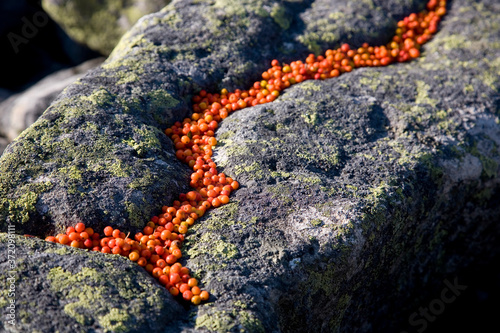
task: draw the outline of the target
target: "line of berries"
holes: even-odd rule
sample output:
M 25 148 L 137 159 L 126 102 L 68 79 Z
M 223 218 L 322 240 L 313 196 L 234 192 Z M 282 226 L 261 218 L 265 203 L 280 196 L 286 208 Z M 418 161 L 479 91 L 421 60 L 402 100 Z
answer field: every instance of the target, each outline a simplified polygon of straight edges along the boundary
M 86 228 L 85 223 L 78 223 L 73 227 L 68 227 L 65 234 L 59 234 L 55 236 L 48 236 L 45 240 L 77 248 L 86 249 L 106 253 L 118 254 L 126 257 L 142 266 L 150 273 L 175 296 L 181 294 L 182 298 L 197 305 L 209 298 L 209 292 L 199 289 L 197 279 L 191 277 L 189 269 L 176 262 L 182 257 L 181 246 L 185 236 L 174 231 L 174 224 L 165 222 L 165 217 L 154 217 L 144 229 L 144 233 L 137 233 L 132 239 L 118 229 L 114 229 L 110 226 L 104 227 L 104 238 L 91 228 Z
M 239 188 L 239 183 L 223 173 L 219 173 L 215 163 L 212 159 L 213 148 L 217 143 L 215 132 L 220 122 L 232 112 L 249 107 L 274 101 L 282 91 L 294 84 L 311 79 L 321 80 L 338 76 L 355 68 L 385 66 L 395 62 L 405 62 L 420 56 L 420 46 L 429 40 L 437 30 L 437 26 L 441 18 L 446 12 L 446 1 L 429 0 L 427 9 L 418 14 L 412 14 L 400 21 L 395 35 L 390 43 L 384 46 L 370 46 L 366 43 L 356 50 L 351 50 L 348 44 L 343 44 L 338 50 L 327 50 L 324 56 L 309 55 L 305 61 L 297 61 L 280 66 L 278 60 L 272 60 L 272 67 L 262 74 L 262 80 L 254 83 L 249 90 L 236 89 L 233 93 L 223 88 L 220 93 L 210 94 L 203 90 L 193 98 L 193 112 L 191 116 L 165 130 L 165 134 L 171 138 L 175 147 L 177 158 L 187 164 L 192 170 L 190 185 L 193 190 L 179 196 L 172 206 L 162 206 L 162 214 L 152 217 L 142 232 L 137 233 L 133 240 L 119 230 L 109 226 L 105 228 L 103 238 L 82 223 L 67 228 L 66 233 L 47 237 L 46 240 L 79 248 L 122 255 L 137 263 L 149 272 L 175 296 L 179 295 L 196 305 L 209 298 L 209 293 L 198 288 L 198 281 L 190 276 L 189 269 L 181 265 L 178 261 L 182 256 L 182 244 L 189 227 L 211 207 L 217 207 L 229 203 L 230 193 Z

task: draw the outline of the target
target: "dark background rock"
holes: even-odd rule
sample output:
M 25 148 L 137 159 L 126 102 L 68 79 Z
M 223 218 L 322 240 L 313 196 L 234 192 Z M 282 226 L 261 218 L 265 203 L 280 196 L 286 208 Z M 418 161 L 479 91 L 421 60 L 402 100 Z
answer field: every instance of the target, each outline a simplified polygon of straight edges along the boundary
M 0 55 L 0 88 L 9 90 L 13 92 L 19 92 L 52 72 L 65 68 L 74 66 L 84 61 L 99 56 L 97 53 L 71 40 L 64 32 L 42 9 L 39 0 L 18 0 L 14 1 L 0 1 L 0 47 L 2 51 Z M 39 22 L 38 26 L 33 24 Z
M 441 297 L 447 281 L 468 286 L 436 319 L 426 321 L 426 332 L 481 330 L 497 321 L 491 311 L 499 294 L 499 228 L 500 206 L 498 146 L 500 142 L 499 109 L 499 4 L 495 1 L 453 0 L 436 37 L 424 47 L 422 57 L 412 62 L 383 68 L 361 68 L 334 80 L 305 82 L 287 90 L 276 102 L 237 112 L 224 121 L 217 133 L 219 145 L 214 154 L 221 171 L 235 177 L 242 185 L 226 206 L 213 211 L 200 220 L 187 237 L 185 263 L 213 295 L 210 303 L 183 310 L 165 331 L 270 332 L 416 332 L 423 324 L 410 324 L 409 317 Z M 298 59 L 327 45 L 338 46 L 340 42 L 387 42 L 398 18 L 423 6 L 425 2 L 356 2 L 319 0 L 314 2 L 243 1 L 238 6 L 222 1 L 174 1 L 166 9 L 139 22 L 122 40 L 105 64 L 68 88 L 42 117 L 9 146 L 0 160 L 0 221 L 13 221 L 17 233 L 31 233 L 41 236 L 81 219 L 98 229 L 108 223 L 133 230 L 184 188 L 188 171 L 174 160 L 172 147 L 159 131 L 188 113 L 189 98 L 200 89 L 248 87 L 269 64 L 269 59 Z M 129 325 L 126 330 L 136 332 L 139 326 Z M 139 208 L 130 214 L 130 202 Z M 153 181 L 144 181 L 149 171 Z

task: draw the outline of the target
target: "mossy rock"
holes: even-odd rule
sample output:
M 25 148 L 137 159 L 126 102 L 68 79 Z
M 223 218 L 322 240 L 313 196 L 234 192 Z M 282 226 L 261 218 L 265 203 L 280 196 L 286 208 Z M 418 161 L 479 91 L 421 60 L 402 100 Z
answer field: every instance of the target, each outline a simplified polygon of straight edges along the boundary
M 166 330 L 186 332 L 386 332 L 415 331 L 420 327 L 408 319 L 438 296 L 447 285 L 456 281 L 468 288 L 437 322 L 427 321 L 428 331 L 468 327 L 463 314 L 486 308 L 474 295 L 484 286 L 499 286 L 485 280 L 499 260 L 500 177 L 498 90 L 500 86 L 499 6 L 493 1 L 456 0 L 452 2 L 436 36 L 422 48 L 422 57 L 411 62 L 382 68 L 361 68 L 332 80 L 304 82 L 286 90 L 275 102 L 233 113 L 219 126 L 214 158 L 222 171 L 238 180 L 242 187 L 231 196 L 231 203 L 206 214 L 187 234 L 183 261 L 212 295 L 209 303 L 183 310 Z M 172 146 L 161 134 L 162 129 L 188 114 L 190 97 L 201 89 L 247 88 L 269 64 L 271 57 L 283 60 L 302 58 L 328 44 L 335 48 L 344 40 L 356 46 L 365 40 L 374 43 L 387 41 L 399 17 L 424 7 L 425 1 L 257 1 L 220 1 L 173 2 L 162 11 L 147 17 L 126 34 L 105 64 L 68 88 L 40 119 L 9 147 L 0 161 L 0 220 L 15 224 L 16 232 L 43 235 L 45 230 L 62 229 L 69 216 L 100 227 L 106 222 L 126 228 L 139 227 L 141 217 L 152 213 L 185 188 L 188 170 L 174 159 Z M 81 143 L 91 140 L 98 149 L 91 150 Z M 105 201 L 106 194 L 113 193 L 114 201 Z M 486 294 L 493 297 L 497 291 L 488 289 Z M 88 178 L 97 180 L 87 189 Z M 120 312 L 109 314 L 120 319 Z
M 42 0 L 42 5 L 44 9 L 65 31 L 71 37 L 76 41 L 86 45 L 90 48 L 104 55 L 108 55 L 118 43 L 123 34 L 129 30 L 142 16 L 158 11 L 170 2 L 170 0 L 103 0 Z

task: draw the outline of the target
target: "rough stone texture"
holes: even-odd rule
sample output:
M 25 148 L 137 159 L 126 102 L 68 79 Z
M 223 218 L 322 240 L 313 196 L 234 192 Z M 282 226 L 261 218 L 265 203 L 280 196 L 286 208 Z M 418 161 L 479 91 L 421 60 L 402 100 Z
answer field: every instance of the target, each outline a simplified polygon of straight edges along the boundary
M 301 83 L 285 91 L 276 102 L 233 113 L 221 126 L 216 134 L 220 143 L 214 154 L 220 169 L 242 183 L 229 204 L 208 214 L 194 227 L 187 238 L 185 262 L 213 295 L 210 303 L 181 311 L 177 320 L 169 324 L 165 331 L 265 332 L 416 332 L 423 324 L 410 324 L 408 317 L 440 296 L 448 280 L 469 286 L 436 322 L 426 321 L 428 331 L 449 331 L 451 326 L 477 328 L 492 318 L 480 311 L 492 306 L 499 289 L 499 219 L 500 215 L 499 148 L 500 31 L 498 20 L 500 5 L 495 1 L 456 0 L 451 3 L 438 35 L 424 47 L 422 57 L 410 63 L 356 70 L 337 79 Z M 199 89 L 248 87 L 273 57 L 283 60 L 303 58 L 308 52 L 344 41 L 386 42 L 398 17 L 421 8 L 423 2 L 375 1 L 356 2 L 319 0 L 303 2 L 243 1 L 236 6 L 226 1 L 174 1 L 159 13 L 143 18 L 124 38 L 104 65 L 68 88 L 34 125 L 9 146 L 0 160 L 0 221 L 13 221 L 17 233 L 43 234 L 80 219 L 99 228 L 107 223 L 134 230 L 185 187 L 186 168 L 176 163 L 170 142 L 162 137 L 161 129 L 187 114 L 189 97 Z M 84 254 L 90 259 L 119 260 L 97 254 Z M 61 305 L 53 307 L 53 316 L 64 311 Z M 139 327 L 129 323 L 124 331 L 137 331 Z M 75 328 L 86 327 L 74 321 Z
M 92 49 L 100 52 L 104 55 L 109 55 L 124 33 L 130 29 L 142 16 L 158 11 L 170 2 L 170 0 L 84 0 L 42 0 L 42 5 L 55 21 L 59 23 L 68 34 L 75 40 L 90 47 Z
M 63 89 L 84 75 L 84 73 L 100 65 L 105 60 L 102 58 L 96 58 L 73 68 L 65 69 L 52 74 L 43 79 L 22 93 L 16 94 L 10 97 L 6 100 L 0 103 L 0 135 L 6 138 L 9 143 L 13 140 L 25 129 L 35 122 Z M 0 147 L 0 156 L 3 151 Z

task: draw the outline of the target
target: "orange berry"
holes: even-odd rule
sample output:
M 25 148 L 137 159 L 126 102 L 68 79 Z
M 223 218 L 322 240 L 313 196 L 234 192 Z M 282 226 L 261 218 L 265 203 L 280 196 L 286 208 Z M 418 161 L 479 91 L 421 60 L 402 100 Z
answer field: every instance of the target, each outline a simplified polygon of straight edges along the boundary
M 72 240 L 70 246 L 72 247 L 79 248 L 80 246 L 80 242 L 76 240 Z
M 81 239 L 80 234 L 76 232 L 74 232 L 69 235 L 69 239 L 72 241 L 77 241 Z
M 75 226 L 75 231 L 79 233 L 83 232 L 85 229 L 85 224 L 80 222 L 81 223 L 77 223 Z
M 92 237 L 94 233 L 94 230 L 91 228 L 86 228 L 84 231 L 90 236 L 88 237 Z
M 196 278 L 190 278 L 188 281 L 188 285 L 191 287 L 197 286 L 198 284 L 198 282 Z
M 105 236 L 112 236 L 113 230 L 114 229 L 110 226 L 108 226 L 104 228 L 104 232 Z
M 188 284 L 184 283 L 182 283 L 179 288 L 179 290 L 182 294 L 183 293 L 188 290 L 190 290 L 190 286 L 189 288 Z
M 75 232 L 77 231 L 73 228 L 75 227 L 68 227 L 66 230 L 66 235 L 68 235 L 74 232 Z
M 199 287 L 197 286 L 195 286 L 191 288 L 191 292 L 192 290 L 193 295 L 200 295 L 201 291 Z
M 147 259 L 143 257 L 140 257 L 137 261 L 138 265 L 143 267 L 147 265 Z
M 179 290 L 175 287 L 171 287 L 169 290 L 169 291 L 173 296 L 177 296 L 179 294 Z
M 140 257 L 139 253 L 134 251 L 129 254 L 129 259 L 132 261 L 138 261 L 138 260 Z
M 183 300 L 184 298 L 186 301 L 190 301 L 193 296 L 193 293 L 189 290 L 187 290 L 182 293 Z
M 209 293 L 206 291 L 201 291 L 200 296 L 201 300 L 205 301 L 209 299 Z

